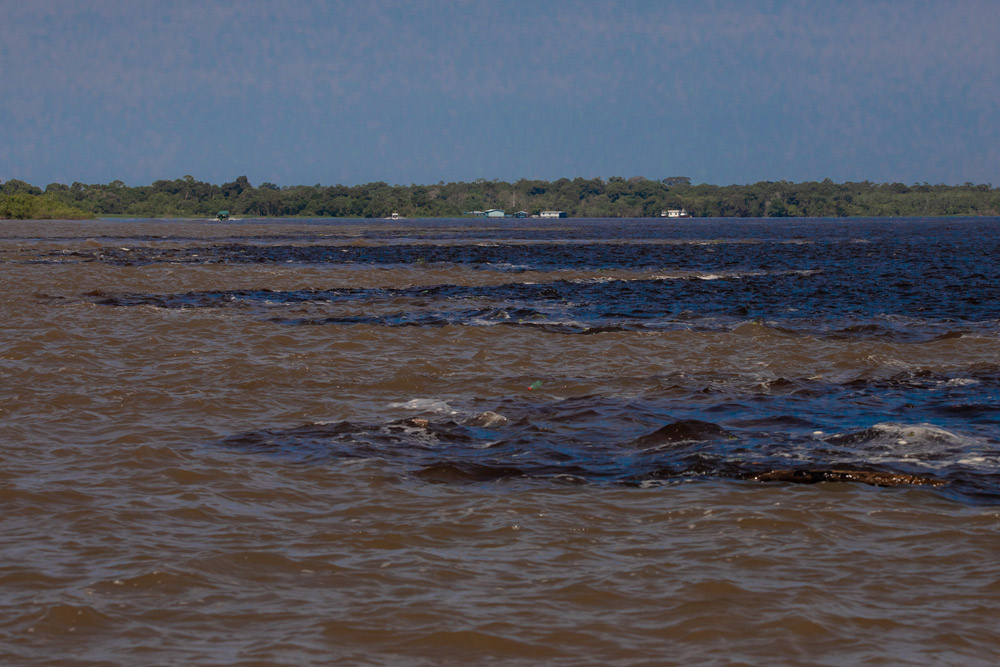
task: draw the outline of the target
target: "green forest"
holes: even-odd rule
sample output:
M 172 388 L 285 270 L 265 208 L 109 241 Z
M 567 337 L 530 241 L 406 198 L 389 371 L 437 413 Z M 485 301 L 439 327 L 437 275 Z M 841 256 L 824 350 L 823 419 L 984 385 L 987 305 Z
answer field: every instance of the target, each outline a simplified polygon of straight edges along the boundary
M 689 177 L 677 176 L 654 181 L 641 177 L 579 178 L 550 181 L 521 179 L 513 183 L 495 180 L 403 186 L 378 182 L 352 186 L 279 186 L 266 182 L 254 187 L 244 175 L 221 185 L 198 181 L 189 175 L 173 180 L 159 180 L 149 185 L 131 187 L 119 180 L 107 184 L 51 183 L 43 189 L 16 179 L 0 183 L 0 218 L 64 219 L 94 217 L 210 218 L 225 209 L 234 217 L 304 217 L 385 218 L 395 212 L 404 217 L 460 217 L 476 210 L 501 209 L 511 214 L 521 210 L 533 215 L 545 210 L 564 210 L 569 217 L 611 218 L 657 217 L 664 209 L 686 209 L 693 217 L 832 217 L 965 216 L 1000 215 L 1000 188 L 977 184 L 945 185 L 858 182 L 836 183 L 828 179 L 821 182 L 766 181 L 745 185 L 692 184 Z

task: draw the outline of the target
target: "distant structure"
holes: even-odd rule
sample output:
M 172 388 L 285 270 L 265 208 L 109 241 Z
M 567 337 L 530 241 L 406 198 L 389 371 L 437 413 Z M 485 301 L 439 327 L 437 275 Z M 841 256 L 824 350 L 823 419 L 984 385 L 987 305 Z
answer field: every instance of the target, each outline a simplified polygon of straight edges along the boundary
M 218 212 L 217 216 L 217 220 L 222 221 L 230 220 L 229 219 L 229 211 L 227 210 L 223 210 Z
M 470 214 L 476 217 L 493 218 L 501 218 L 506 217 L 505 211 L 498 209 L 488 209 L 490 210 L 482 211 L 477 210 L 469 212 L 465 214 Z
M 672 218 L 688 218 L 692 216 L 685 210 L 687 209 L 670 209 L 661 211 L 661 217 Z
M 566 211 L 553 211 L 541 211 L 540 218 L 566 218 L 567 216 Z
M 529 214 L 525 211 L 517 211 L 519 212 L 515 213 L 514 217 L 518 219 L 522 219 L 527 218 Z

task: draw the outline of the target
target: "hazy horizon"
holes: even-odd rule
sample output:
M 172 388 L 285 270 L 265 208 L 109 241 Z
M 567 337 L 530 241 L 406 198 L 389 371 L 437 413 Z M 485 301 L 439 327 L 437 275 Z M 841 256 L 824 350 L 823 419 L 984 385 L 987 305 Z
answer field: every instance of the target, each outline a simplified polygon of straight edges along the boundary
M 385 183 L 391 187 L 430 187 L 444 184 L 475 183 L 478 179 L 460 179 L 453 181 L 446 181 L 419 183 L 395 183 L 380 179 L 358 183 L 275 183 L 267 180 L 256 182 L 248 177 L 248 181 L 251 187 L 258 188 L 265 184 L 275 185 L 281 188 L 308 187 L 361 187 L 377 183 Z M 118 179 L 88 183 L 74 179 L 68 182 L 62 181 L 51 181 L 45 184 L 28 181 L 13 174 L 9 179 L 1 179 L 0 183 L 12 180 L 24 181 L 43 190 L 50 184 L 55 183 L 71 186 L 74 181 L 88 185 L 106 185 L 119 180 L 127 187 L 148 187 L 159 181 L 171 181 L 183 178 L 192 174 L 181 176 L 158 178 L 152 181 L 131 183 Z M 786 179 L 763 179 L 746 183 L 716 183 L 691 181 L 690 186 L 737 187 L 753 186 L 758 183 L 767 183 L 786 182 L 795 184 L 810 183 L 822 183 L 827 180 L 840 184 L 855 182 L 861 183 L 866 181 L 832 181 L 832 179 L 812 179 L 804 181 L 790 181 Z M 488 181 L 509 183 L 513 185 L 522 180 L 554 182 L 563 179 L 572 181 L 581 178 L 588 180 L 599 179 L 606 183 L 612 178 L 645 178 L 650 181 L 660 182 L 670 177 L 658 178 L 650 178 L 634 176 L 611 175 L 613 176 L 563 176 L 551 179 L 516 178 L 512 179 L 482 179 Z M 992 188 L 1000 188 L 990 183 L 965 182 L 961 183 L 941 183 L 919 182 L 907 183 L 900 181 L 872 181 L 867 181 L 877 185 L 890 185 L 900 183 L 908 187 L 927 186 L 961 187 L 968 185 L 988 185 Z M 218 186 L 233 182 L 246 174 L 242 174 L 219 181 L 202 181 Z

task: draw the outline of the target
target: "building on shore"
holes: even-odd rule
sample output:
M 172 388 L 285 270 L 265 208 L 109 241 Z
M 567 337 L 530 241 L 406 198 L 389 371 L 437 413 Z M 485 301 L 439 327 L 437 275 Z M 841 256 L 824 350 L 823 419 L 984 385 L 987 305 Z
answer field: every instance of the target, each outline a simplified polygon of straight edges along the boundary
M 539 218 L 566 218 L 567 216 L 566 211 L 554 211 L 550 210 L 548 211 L 541 211 Z
M 687 218 L 691 217 L 690 213 L 686 211 L 686 209 L 683 208 L 679 209 L 670 209 L 661 211 L 661 217 L 674 218 Z

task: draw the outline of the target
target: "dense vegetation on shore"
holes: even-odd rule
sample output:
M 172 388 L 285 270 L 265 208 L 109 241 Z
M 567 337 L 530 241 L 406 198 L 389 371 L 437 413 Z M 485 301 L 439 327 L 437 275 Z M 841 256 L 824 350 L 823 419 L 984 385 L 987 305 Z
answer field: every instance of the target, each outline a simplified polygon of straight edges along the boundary
M 918 184 L 855 182 L 762 182 L 746 185 L 692 185 L 687 177 L 672 177 L 657 181 L 640 177 L 599 179 L 520 180 L 513 183 L 486 180 L 430 185 L 391 186 L 383 182 L 352 186 L 279 186 L 266 182 L 254 188 L 244 175 L 220 186 L 185 177 L 173 180 L 159 180 L 148 186 L 129 187 L 119 180 L 106 184 L 49 184 L 45 190 L 15 179 L 0 184 L 0 217 L 66 218 L 100 216 L 167 217 L 212 217 L 221 209 L 240 217 L 386 217 L 395 212 L 408 217 L 456 217 L 473 210 L 502 209 L 510 213 L 523 210 L 533 214 L 543 210 L 564 210 L 571 217 L 657 217 L 663 209 L 684 208 L 696 217 L 804 217 L 1000 215 L 1000 188 L 969 183 L 957 186 Z
M 49 196 L 25 193 L 6 195 L 0 193 L 0 219 L 87 219 L 96 217 L 95 214 L 70 206 L 59 200 Z

